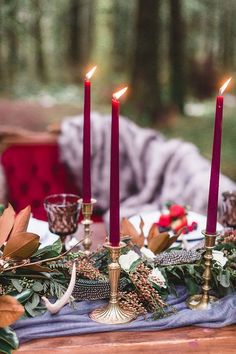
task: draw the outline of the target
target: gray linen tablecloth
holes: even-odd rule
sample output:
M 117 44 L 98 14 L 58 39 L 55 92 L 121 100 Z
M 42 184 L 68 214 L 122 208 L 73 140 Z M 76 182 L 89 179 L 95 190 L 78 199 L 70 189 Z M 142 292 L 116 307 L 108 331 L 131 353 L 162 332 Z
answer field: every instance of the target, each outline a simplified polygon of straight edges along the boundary
M 187 308 L 185 302 L 188 294 L 183 286 L 178 289 L 178 298 L 170 296 L 167 302 L 176 309 L 176 313 L 158 320 L 153 320 L 149 314 L 146 319 L 141 316 L 133 322 L 122 325 L 111 325 L 99 324 L 91 320 L 88 315 L 92 310 L 106 303 L 106 301 L 83 301 L 77 303 L 77 308 L 75 309 L 67 305 L 56 315 L 52 315 L 47 312 L 43 315 L 35 318 L 20 320 L 13 326 L 18 336 L 21 343 L 34 339 L 54 337 L 59 336 L 76 335 L 89 333 L 115 331 L 151 331 L 167 329 L 192 325 L 213 328 L 223 327 L 231 324 L 236 323 L 236 293 L 223 298 L 214 304 L 211 309 L 202 311 L 193 311 Z

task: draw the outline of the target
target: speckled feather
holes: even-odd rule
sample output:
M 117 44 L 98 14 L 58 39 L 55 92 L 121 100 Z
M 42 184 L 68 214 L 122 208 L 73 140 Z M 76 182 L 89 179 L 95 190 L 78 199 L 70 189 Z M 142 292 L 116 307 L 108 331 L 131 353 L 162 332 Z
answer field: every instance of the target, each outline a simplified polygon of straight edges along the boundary
M 190 251 L 182 250 L 177 250 L 169 252 L 164 252 L 157 255 L 156 256 L 154 262 L 157 265 L 163 265 L 163 266 L 180 264 L 189 263 L 193 263 L 201 259 L 204 249 L 199 249 L 201 250 L 188 250 Z

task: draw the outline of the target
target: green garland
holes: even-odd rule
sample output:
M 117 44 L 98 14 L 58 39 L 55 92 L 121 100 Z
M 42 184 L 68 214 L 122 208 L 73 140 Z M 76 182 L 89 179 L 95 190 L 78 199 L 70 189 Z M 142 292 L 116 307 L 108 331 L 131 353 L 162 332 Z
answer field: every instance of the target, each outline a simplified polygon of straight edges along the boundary
M 61 243 L 59 239 L 53 245 L 37 250 L 30 259 L 31 264 L 39 262 L 45 271 L 38 271 L 28 268 L 21 267 L 0 273 L 0 295 L 12 295 L 25 307 L 25 313 L 24 317 L 32 317 L 40 315 L 45 312 L 45 307 L 41 303 L 41 297 L 45 296 L 49 297 L 54 296 L 58 298 L 63 294 L 67 287 L 69 282 L 71 265 L 74 259 L 78 260 L 84 258 L 83 253 L 70 253 L 61 257 Z M 157 266 L 165 280 L 166 287 L 161 286 L 151 282 L 153 290 L 157 292 L 162 300 L 164 301 L 170 293 L 175 293 L 175 286 L 179 284 L 186 286 L 190 294 L 199 293 L 202 280 L 202 276 L 204 268 L 204 262 L 201 260 L 193 263 L 162 266 Z M 234 243 L 221 243 L 216 246 L 217 251 L 222 251 L 228 260 L 224 267 L 220 266 L 216 261 L 213 261 L 212 274 L 212 287 L 218 296 L 223 296 L 233 291 L 236 284 L 236 251 Z M 141 264 L 150 270 L 154 267 L 152 262 L 142 259 L 140 256 L 137 261 L 133 262 L 132 267 L 127 271 L 122 270 L 121 277 L 123 284 L 125 284 L 123 291 L 130 292 L 134 291 L 139 292 L 133 280 L 133 276 L 138 270 Z M 110 261 L 107 250 L 102 248 L 92 255 L 89 260 L 93 267 L 97 269 L 103 277 L 107 277 L 107 267 Z M 18 346 L 18 342 L 15 333 L 8 328 L 2 328 L 0 331 L 0 350 L 4 353 L 9 353 Z M 151 311 L 155 314 L 154 319 L 167 314 L 162 309 L 159 302 L 154 310 L 153 306 Z M 136 248 L 128 244 L 124 254 Z M 144 301 L 142 305 L 148 310 L 150 310 L 150 304 Z

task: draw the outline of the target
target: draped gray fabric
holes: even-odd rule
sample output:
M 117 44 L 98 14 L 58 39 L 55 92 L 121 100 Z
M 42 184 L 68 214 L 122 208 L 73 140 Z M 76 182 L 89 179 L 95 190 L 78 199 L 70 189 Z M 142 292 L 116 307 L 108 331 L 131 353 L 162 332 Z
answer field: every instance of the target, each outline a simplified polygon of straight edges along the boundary
M 120 184 L 121 216 L 127 217 L 140 212 L 156 210 L 168 201 L 172 201 L 189 206 L 193 211 L 206 214 L 206 210 L 208 198 L 210 163 L 201 156 L 197 148 L 192 144 L 176 139 L 167 140 L 163 135 L 153 130 L 141 128 L 126 118 L 120 116 Z M 110 146 L 111 121 L 110 116 L 106 116 L 96 113 L 91 114 L 91 138 L 92 156 L 91 160 L 92 190 L 93 197 L 97 199 L 97 206 L 105 213 L 109 208 Z M 78 186 L 82 185 L 83 115 L 65 119 L 62 124 L 62 132 L 59 138 L 59 143 L 61 154 L 61 158 L 69 167 L 77 180 Z M 236 190 L 236 185 L 228 178 L 221 174 L 220 183 L 219 205 L 221 201 L 221 191 Z
M 177 298 L 170 296 L 168 302 L 173 307 L 178 311 L 167 317 L 156 320 L 152 320 L 150 314 L 146 319 L 141 316 L 137 319 L 130 323 L 122 325 L 111 325 L 99 324 L 91 320 L 88 315 L 92 310 L 106 303 L 105 301 L 83 301 L 77 303 L 77 308 L 75 311 L 68 305 L 61 310 L 58 315 L 52 315 L 47 312 L 43 315 L 35 318 L 20 320 L 13 326 L 18 336 L 21 343 L 34 339 L 46 338 L 59 336 L 76 335 L 99 332 L 120 331 L 153 331 L 193 325 L 204 327 L 215 328 L 223 327 L 232 324 L 236 323 L 236 295 L 230 295 L 221 299 L 213 305 L 211 309 L 200 311 L 193 311 L 187 308 L 185 302 L 187 298 L 187 293 L 184 287 L 177 288 L 178 294 Z

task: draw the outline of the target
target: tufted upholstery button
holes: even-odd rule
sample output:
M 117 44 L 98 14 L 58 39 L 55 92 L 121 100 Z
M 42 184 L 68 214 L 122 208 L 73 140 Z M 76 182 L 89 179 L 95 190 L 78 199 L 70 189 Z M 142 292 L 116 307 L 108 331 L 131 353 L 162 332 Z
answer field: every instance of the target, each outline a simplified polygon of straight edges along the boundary
M 14 174 L 15 170 L 14 166 L 12 165 L 10 165 L 10 167 L 9 165 L 7 169 L 9 174 Z
M 32 209 L 36 209 L 40 207 L 41 205 L 41 200 L 33 200 L 32 199 L 31 204 Z
M 22 182 L 19 187 L 22 194 L 27 194 L 29 187 L 28 183 L 24 182 Z
M 50 183 L 48 182 L 43 182 L 43 192 L 44 190 L 45 194 L 49 194 L 51 189 Z
M 52 167 L 52 172 L 55 177 L 58 173 L 58 166 L 54 164 Z
M 37 171 L 38 171 L 38 167 L 36 165 L 32 165 L 31 167 L 32 175 L 36 175 Z

